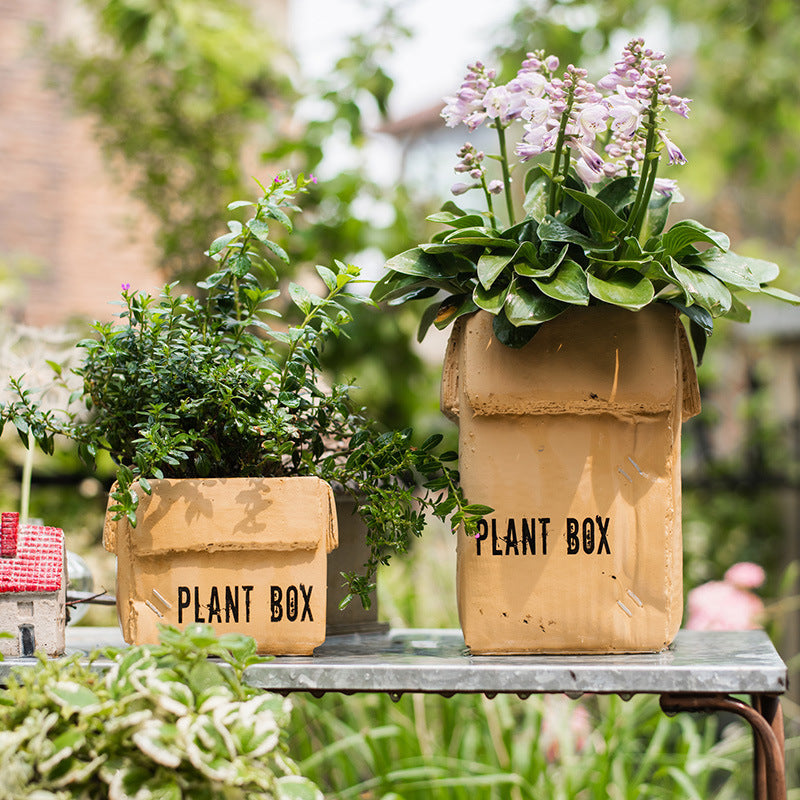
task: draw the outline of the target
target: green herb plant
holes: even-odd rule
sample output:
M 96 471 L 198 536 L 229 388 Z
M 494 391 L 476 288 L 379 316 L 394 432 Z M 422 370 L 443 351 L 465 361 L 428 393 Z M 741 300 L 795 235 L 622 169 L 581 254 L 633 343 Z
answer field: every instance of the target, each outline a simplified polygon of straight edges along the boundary
M 53 453 L 56 434 L 74 440 L 83 459 L 91 465 L 102 450 L 108 452 L 116 465 L 116 485 L 112 490 L 114 519 L 127 518 L 136 525 L 137 487 L 149 494 L 151 478 L 316 476 L 352 495 L 367 526 L 370 556 L 361 573 L 344 576 L 350 590 L 343 603 L 358 595 L 367 606 L 378 566 L 394 553 L 407 551 L 412 535 L 422 534 L 427 513 L 470 529 L 487 508 L 466 503 L 450 463 L 458 457 L 454 452 L 436 453 L 441 436 L 434 436 L 415 447 L 412 430 L 384 431 L 351 400 L 348 384 L 325 385 L 320 358 L 326 341 L 343 334 L 351 315 L 343 301 L 370 302 L 351 290 L 360 280 L 358 268 L 336 261 L 333 267 L 315 267 L 326 293 L 320 297 L 297 283 L 288 283 L 289 308 L 300 321 L 289 321 L 275 263 L 288 262 L 289 256 L 270 231 L 275 226 L 293 230 L 288 212 L 299 210 L 294 199 L 315 179 L 280 173 L 256 202 L 238 201 L 228 207 L 250 211 L 247 221 L 230 220 L 227 232 L 214 240 L 207 251 L 217 270 L 196 284 L 197 294 L 178 294 L 175 282 L 164 286 L 160 298 L 122 286 L 122 309 L 115 322 L 94 323 L 94 337 L 78 342 L 85 355 L 78 372 L 84 387 L 71 399 L 86 408 L 53 410 L 37 405 L 35 391 L 13 378 L 14 399 L 0 406 L 0 432 L 5 421 L 14 425 L 25 443 L 31 435 L 45 452 Z
M 309 780 L 301 776 L 287 752 L 285 728 L 291 716 L 289 700 L 254 689 L 243 683 L 244 668 L 256 661 L 254 640 L 237 633 L 216 637 L 209 625 L 192 624 L 184 632 L 162 626 L 160 644 L 94 652 L 87 661 L 78 655 L 52 660 L 40 655 L 38 665 L 15 672 L 6 690 L 0 694 L 0 800 L 99 800 L 107 798 L 140 798 L 144 800 L 178 800 L 188 797 L 204 800 L 322 800 L 322 792 Z

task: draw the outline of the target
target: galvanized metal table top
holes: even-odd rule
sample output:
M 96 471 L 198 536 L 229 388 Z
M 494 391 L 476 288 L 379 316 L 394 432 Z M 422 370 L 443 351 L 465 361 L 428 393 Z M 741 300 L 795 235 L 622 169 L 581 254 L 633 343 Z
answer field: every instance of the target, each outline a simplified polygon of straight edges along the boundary
M 277 657 L 247 669 L 246 682 L 259 688 L 285 692 L 387 692 L 395 695 L 409 692 L 456 693 L 567 693 L 574 696 L 585 693 L 616 693 L 624 696 L 638 693 L 705 694 L 783 694 L 787 687 L 787 668 L 764 631 L 722 632 L 680 631 L 672 646 L 661 654 L 474 656 L 469 653 L 459 630 L 397 629 L 386 632 L 332 636 L 309 657 Z M 101 647 L 124 645 L 118 628 L 68 628 L 67 650 L 88 652 Z M 0 677 L 6 677 L 11 667 L 32 664 L 32 659 L 8 659 L 0 664 Z

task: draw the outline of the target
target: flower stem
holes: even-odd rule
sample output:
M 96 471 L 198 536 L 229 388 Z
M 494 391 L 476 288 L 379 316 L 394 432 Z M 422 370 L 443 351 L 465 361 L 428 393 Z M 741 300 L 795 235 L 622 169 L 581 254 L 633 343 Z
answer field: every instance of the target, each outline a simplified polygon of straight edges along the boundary
M 501 160 L 501 164 L 508 219 L 508 226 L 514 225 L 514 218 L 513 199 L 511 193 L 511 181 L 508 163 L 505 132 L 505 127 L 498 123 L 497 127 Z
M 569 88 L 567 99 L 566 107 L 562 114 L 554 154 L 552 166 L 552 178 L 548 206 L 548 212 L 551 216 L 555 216 L 560 198 L 560 185 L 564 180 L 559 174 L 561 167 L 561 156 L 564 149 L 566 134 L 566 130 L 574 100 L 574 86 Z M 567 172 L 569 168 L 569 158 L 567 154 L 566 163 L 567 161 Z

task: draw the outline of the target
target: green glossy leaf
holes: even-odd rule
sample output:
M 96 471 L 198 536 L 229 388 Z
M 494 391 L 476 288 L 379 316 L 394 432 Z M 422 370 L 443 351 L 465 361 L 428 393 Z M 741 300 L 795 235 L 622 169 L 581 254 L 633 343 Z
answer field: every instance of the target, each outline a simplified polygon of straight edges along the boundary
M 779 300 L 795 305 L 800 305 L 800 297 L 794 294 L 776 287 L 764 287 L 761 291 L 762 293 Z
M 597 198 L 603 202 L 608 206 L 617 214 L 634 201 L 636 193 L 636 177 L 625 177 L 614 179 L 600 190 L 597 194 Z
M 701 269 L 694 269 L 681 265 L 675 259 L 670 258 L 670 270 L 675 276 L 684 292 L 687 301 L 687 305 L 698 304 L 710 312 L 714 318 L 723 315 L 731 308 L 731 292 L 719 279 Z
M 420 248 L 416 247 L 391 257 L 385 264 L 386 268 L 405 275 L 412 275 L 428 277 L 439 277 L 441 273 L 438 263 L 434 257 L 425 253 Z
M 646 242 L 653 237 L 661 235 L 667 222 L 670 208 L 673 199 L 671 196 L 667 196 L 654 193 L 648 205 L 643 222 L 641 232 L 641 240 Z
M 505 304 L 505 315 L 512 324 L 517 327 L 523 326 L 538 325 L 558 316 L 567 306 L 563 303 L 537 292 L 529 291 L 523 287 L 515 286 L 508 294 Z
M 471 295 L 461 295 L 463 296 L 449 298 L 443 302 L 439 307 L 439 311 L 434 320 L 434 324 L 439 330 L 443 329 L 462 316 L 473 313 L 479 310 Z
M 547 207 L 550 184 L 550 180 L 545 176 L 540 176 L 531 183 L 527 189 L 523 204 L 523 208 L 527 216 L 541 223 L 545 218 L 547 214 Z
M 663 235 L 661 244 L 666 255 L 675 255 L 685 248 L 696 243 L 704 243 L 714 245 L 723 250 L 727 250 L 730 243 L 728 237 L 724 234 L 711 229 L 694 220 L 685 220 L 675 224 Z
M 725 316 L 727 319 L 746 324 L 750 322 L 751 316 L 751 310 L 742 300 L 735 295 L 732 295 L 732 300 L 731 307 Z
M 465 231 L 454 231 L 445 238 L 445 242 L 472 245 L 515 251 L 518 245 L 514 241 L 497 237 L 483 230 L 474 229 L 470 229 Z
M 549 280 L 533 279 L 536 286 L 546 295 L 554 299 L 576 305 L 589 305 L 590 295 L 588 290 L 586 273 L 577 263 L 571 260 L 565 260 L 557 269 L 554 275 Z
M 774 280 L 778 277 L 780 270 L 777 264 L 762 259 L 748 258 L 748 266 L 760 284 L 767 284 Z
M 475 304 L 480 308 L 492 314 L 497 314 L 502 309 L 509 291 L 509 285 L 503 286 L 495 286 L 490 289 L 485 289 L 483 286 L 479 285 L 474 288 L 472 298 Z
M 651 281 L 636 271 L 628 268 L 624 268 L 602 279 L 590 273 L 587 277 L 587 284 L 590 294 L 603 302 L 633 310 L 639 310 L 649 304 L 654 296 L 654 288 Z
M 753 260 L 738 255 L 730 251 L 724 252 L 716 248 L 710 248 L 699 257 L 705 270 L 730 286 L 738 287 L 753 291 L 759 291 L 761 282 L 749 264 Z M 771 262 L 760 262 L 765 265 Z M 777 265 L 775 265 L 776 271 L 777 276 Z
M 330 292 L 337 289 L 337 275 L 330 268 L 320 265 L 316 265 L 316 271 Z
M 482 216 L 478 214 L 467 214 L 463 216 L 454 216 L 452 220 L 449 224 L 453 227 L 460 229 L 485 228 L 487 223 L 486 219 Z
M 581 191 L 577 191 L 569 188 L 564 188 L 564 192 L 577 201 L 584 209 L 584 216 L 589 227 L 598 234 L 603 242 L 611 239 L 625 227 L 625 222 L 602 200 L 597 197 Z
M 300 309 L 304 314 L 308 314 L 312 307 L 312 295 L 303 287 L 294 283 L 290 283 L 288 290 L 291 298 L 296 307 Z
M 484 289 L 489 290 L 495 281 L 502 273 L 515 256 L 515 253 L 496 254 L 492 253 L 488 253 L 481 256 L 478 261 L 477 268 L 477 275 L 480 282 Z
M 587 236 L 550 216 L 547 216 L 539 226 L 537 234 L 541 240 L 561 243 L 563 242 L 580 245 L 585 251 L 610 252 L 615 249 L 615 243 L 611 242 L 606 243 L 593 240 Z
M 513 348 L 519 348 L 528 343 L 539 329 L 539 325 L 516 326 L 511 323 L 504 312 L 493 318 L 493 331 L 496 338 L 505 346 Z

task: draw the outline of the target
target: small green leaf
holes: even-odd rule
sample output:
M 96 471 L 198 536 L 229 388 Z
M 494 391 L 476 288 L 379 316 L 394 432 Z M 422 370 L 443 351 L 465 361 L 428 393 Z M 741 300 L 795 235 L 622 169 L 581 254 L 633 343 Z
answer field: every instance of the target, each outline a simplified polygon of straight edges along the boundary
M 630 310 L 639 310 L 647 305 L 654 299 L 654 288 L 651 281 L 636 271 L 628 268 L 623 268 L 602 279 L 591 273 L 587 275 L 587 286 L 591 295 L 604 302 L 626 308 Z
M 684 292 L 688 305 L 695 303 L 699 304 L 711 313 L 713 317 L 723 316 L 731 307 L 731 292 L 719 279 L 701 269 L 693 269 L 680 264 L 674 259 L 670 257 L 670 268 Z
M 800 296 L 794 294 L 776 287 L 765 287 L 761 289 L 762 293 L 782 301 L 787 302 L 793 305 L 800 305 Z
M 543 294 L 560 301 L 577 305 L 589 305 L 590 295 L 587 285 L 586 273 L 577 263 L 571 260 L 566 260 L 558 268 L 554 275 L 548 279 L 534 279 L 534 282 Z
M 584 209 L 584 216 L 589 227 L 599 235 L 604 242 L 612 238 L 625 227 L 625 222 L 619 217 L 614 212 L 607 204 L 597 197 L 584 192 L 564 188 L 564 192 L 577 201 Z
M 497 314 L 502 309 L 509 291 L 509 285 L 489 289 L 485 289 L 482 285 L 477 285 L 474 290 L 472 298 L 475 304 L 480 308 L 492 314 Z
M 387 269 L 406 275 L 411 275 L 434 278 L 442 275 L 435 258 L 423 252 L 419 246 L 396 255 L 388 260 L 385 265 Z M 374 299 L 382 299 L 378 297 Z
M 327 267 L 321 265 L 317 265 L 316 270 L 320 277 L 323 281 L 329 291 L 334 291 L 338 288 L 337 281 L 337 274 Z
M 666 255 L 674 255 L 691 245 L 699 242 L 714 245 L 723 250 L 728 250 L 730 242 L 726 235 L 708 228 L 695 220 L 684 220 L 672 226 L 662 237 L 661 245 Z
M 538 325 L 558 316 L 567 306 L 563 303 L 537 292 L 530 291 L 521 286 L 514 286 L 513 290 L 509 292 L 505 305 L 505 314 L 511 324 L 517 327 L 524 326 Z
M 484 289 L 489 290 L 495 281 L 508 265 L 514 257 L 515 253 L 496 254 L 492 253 L 488 253 L 481 256 L 478 261 L 477 268 L 477 275 Z

